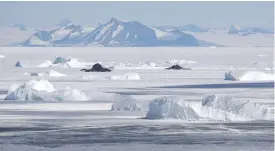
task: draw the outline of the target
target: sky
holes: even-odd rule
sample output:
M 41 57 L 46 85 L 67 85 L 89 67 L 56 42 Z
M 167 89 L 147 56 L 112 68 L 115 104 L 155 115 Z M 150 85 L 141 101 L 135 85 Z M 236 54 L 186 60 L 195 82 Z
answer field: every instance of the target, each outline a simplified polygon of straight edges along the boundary
M 43 27 L 58 24 L 63 19 L 71 19 L 75 24 L 84 25 L 96 25 L 98 22 L 105 23 L 112 17 L 122 20 L 131 21 L 138 21 L 146 25 L 152 26 L 167 25 L 178 26 L 188 24 L 193 24 L 204 27 L 210 27 L 214 28 L 225 27 L 231 24 L 237 25 L 243 27 L 274 27 L 274 6 L 273 2 L 211 2 L 140 2 L 70 2 L 38 2 L 0 2 L 0 25 L 20 24 L 24 24 L 30 27 Z

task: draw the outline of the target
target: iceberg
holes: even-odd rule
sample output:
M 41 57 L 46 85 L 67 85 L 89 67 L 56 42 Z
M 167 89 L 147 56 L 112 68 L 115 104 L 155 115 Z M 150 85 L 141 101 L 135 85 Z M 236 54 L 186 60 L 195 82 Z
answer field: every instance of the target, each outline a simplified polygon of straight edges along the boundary
M 240 81 L 273 81 L 275 80 L 274 76 L 275 75 L 271 73 L 267 73 L 259 71 L 249 71 L 247 72 L 242 73 L 232 72 L 234 73 L 230 72 L 225 73 L 225 80 Z
M 117 95 L 119 96 L 115 96 L 114 99 L 115 103 L 112 106 L 111 110 L 114 111 L 141 111 L 141 107 L 138 105 L 136 100 L 130 96 L 124 95 Z
M 118 75 L 110 76 L 109 79 L 112 80 L 140 80 L 140 76 L 136 73 L 127 73 L 123 75 Z
M 234 121 L 240 121 L 263 120 L 269 120 L 270 109 L 262 104 L 253 103 L 249 101 L 235 100 L 232 96 L 218 95 L 209 95 L 204 98 L 201 103 L 195 102 L 189 102 L 177 97 L 166 96 L 158 98 L 149 103 L 149 110 L 144 118 L 149 119 L 170 119 L 191 120 L 211 120 Z
M 258 120 L 259 119 L 266 119 L 270 113 L 270 112 L 269 108 L 261 104 L 254 103 L 249 101 L 239 100 L 237 100 L 231 96 L 212 94 L 214 95 L 209 95 L 204 98 L 203 97 L 202 104 L 204 106 L 211 107 L 215 109 L 220 110 L 227 112 L 245 117 L 252 119 Z
M 175 119 L 192 120 L 197 120 L 199 119 L 199 115 L 196 112 L 190 105 L 187 101 L 180 99 L 176 97 L 169 97 L 163 96 L 165 97 L 161 97 L 154 100 L 149 104 L 149 110 L 147 113 L 145 118 L 148 119 L 156 119 L 171 118 Z
M 29 81 L 21 85 L 18 84 L 14 84 L 9 87 L 8 93 L 5 99 L 6 100 L 11 100 L 30 101 L 87 101 L 89 100 L 86 94 L 83 92 L 77 89 L 73 89 L 69 87 L 68 87 L 64 90 L 56 90 L 52 84 L 45 79 L 43 79 L 38 81 L 34 80 Z

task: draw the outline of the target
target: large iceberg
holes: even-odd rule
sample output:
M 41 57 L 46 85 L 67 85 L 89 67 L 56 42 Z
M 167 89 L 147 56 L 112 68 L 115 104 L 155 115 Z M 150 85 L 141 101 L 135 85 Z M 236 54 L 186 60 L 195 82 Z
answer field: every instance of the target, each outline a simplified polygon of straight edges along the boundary
M 39 81 L 31 80 L 21 85 L 15 84 L 10 86 L 8 93 L 8 94 L 5 99 L 6 100 L 27 100 L 31 99 L 30 96 L 31 96 L 33 92 L 38 92 L 42 91 L 47 92 L 54 92 L 55 90 L 54 86 L 46 80 L 44 79 L 43 79 Z
M 45 79 L 43 79 L 38 81 L 34 80 L 29 81 L 21 85 L 15 84 L 11 85 L 9 89 L 8 93 L 5 99 L 6 100 L 12 100 L 31 101 L 85 101 L 89 100 L 86 94 L 80 90 L 74 89 L 69 88 L 69 87 L 64 90 L 56 90 L 52 84 Z
M 204 98 L 201 103 L 195 102 L 189 102 L 177 97 L 161 97 L 154 100 L 149 104 L 149 110 L 144 118 L 149 119 L 164 119 L 169 118 L 173 119 L 190 120 L 211 120 L 234 121 L 238 121 L 261 120 L 269 120 L 269 116 L 270 112 L 269 108 L 261 104 L 258 104 L 247 101 L 237 100 L 230 96 L 220 95 L 209 95 Z
M 141 111 L 141 107 L 138 105 L 136 100 L 130 96 L 126 95 L 118 95 L 114 97 L 114 101 L 115 101 L 113 105 L 112 104 L 112 109 L 110 110 L 117 111 Z
M 227 112 L 245 117 L 252 119 L 265 119 L 270 113 L 270 112 L 269 108 L 261 104 L 254 103 L 249 101 L 237 100 L 231 96 L 212 94 L 214 95 L 209 95 L 205 97 L 202 101 L 202 105 L 205 106 L 211 107 L 215 109 L 220 110 Z
M 176 119 L 193 120 L 197 120 L 199 119 L 199 115 L 196 112 L 190 105 L 187 101 L 174 97 L 168 97 L 164 96 L 166 97 L 161 97 L 154 100 L 149 104 L 149 110 L 145 118 L 148 119 L 155 119 L 172 118 Z

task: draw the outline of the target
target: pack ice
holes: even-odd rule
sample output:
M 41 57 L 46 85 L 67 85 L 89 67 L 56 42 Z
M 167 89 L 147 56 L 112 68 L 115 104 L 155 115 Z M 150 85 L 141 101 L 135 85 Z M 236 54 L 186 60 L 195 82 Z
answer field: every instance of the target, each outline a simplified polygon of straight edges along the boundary
M 31 80 L 21 85 L 18 84 L 14 84 L 9 87 L 8 93 L 5 99 L 6 100 L 11 100 L 30 101 L 85 101 L 89 100 L 85 93 L 81 91 L 76 89 L 72 89 L 68 87 L 64 90 L 56 90 L 52 84 L 47 80 L 43 79 L 38 81 L 34 80 Z
M 216 95 L 215 94 L 207 96 L 203 99 L 201 103 L 195 102 L 189 102 L 182 99 L 178 97 L 174 97 L 168 96 L 158 98 L 152 101 L 149 105 L 149 110 L 144 118 L 148 119 L 170 119 L 193 120 L 212 120 L 233 121 L 237 121 L 260 120 L 268 120 L 270 112 L 269 108 L 263 105 L 254 103 L 247 101 L 235 100 L 232 96 Z

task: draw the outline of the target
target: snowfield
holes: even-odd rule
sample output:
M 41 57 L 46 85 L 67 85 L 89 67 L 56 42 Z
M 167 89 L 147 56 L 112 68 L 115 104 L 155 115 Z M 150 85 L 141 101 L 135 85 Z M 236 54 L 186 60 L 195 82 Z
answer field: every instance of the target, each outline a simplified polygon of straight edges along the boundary
M 274 47 L 220 48 L 211 48 L 143 47 L 136 48 L 76 47 L 41 48 L 35 47 L 0 47 L 0 54 L 6 57 L 0 59 L 0 148 L 4 151 L 20 150 L 41 151 L 125 150 L 171 150 L 252 151 L 274 151 L 274 61 Z M 89 69 L 96 63 L 100 63 L 105 67 L 111 68 L 112 72 L 81 72 L 80 69 L 85 68 Z M 192 70 L 165 70 L 165 68 L 177 64 Z M 118 31 L 122 32 L 124 28 L 118 26 L 111 36 L 117 37 Z M 57 32 L 54 38 L 62 38 L 62 33 Z M 98 41 L 104 41 L 104 37 L 99 37 Z

